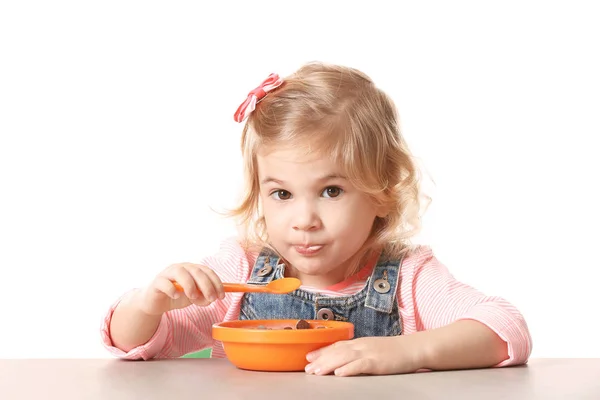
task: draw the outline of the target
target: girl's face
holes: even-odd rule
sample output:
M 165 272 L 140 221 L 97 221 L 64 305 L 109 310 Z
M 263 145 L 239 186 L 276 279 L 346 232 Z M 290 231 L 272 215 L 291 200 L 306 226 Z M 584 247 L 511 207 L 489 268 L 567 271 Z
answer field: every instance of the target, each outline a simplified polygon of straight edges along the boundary
M 257 156 L 261 200 L 268 234 L 271 243 L 291 266 L 292 274 L 302 280 L 303 284 L 316 287 L 325 287 L 342 281 L 348 269 L 353 267 L 354 257 L 369 236 L 378 211 L 368 196 L 354 188 L 342 174 L 340 169 L 327 157 L 309 157 L 293 149 L 271 151 Z

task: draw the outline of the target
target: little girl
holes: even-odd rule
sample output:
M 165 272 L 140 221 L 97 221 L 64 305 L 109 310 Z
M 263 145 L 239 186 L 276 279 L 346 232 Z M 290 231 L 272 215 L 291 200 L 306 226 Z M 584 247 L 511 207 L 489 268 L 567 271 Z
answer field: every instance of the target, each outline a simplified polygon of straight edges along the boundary
M 284 80 L 274 73 L 249 94 L 233 116 L 238 123 L 247 119 L 241 141 L 247 187 L 242 203 L 233 212 L 246 230 L 239 238 L 224 240 L 219 253 L 194 263 L 173 264 L 163 271 L 147 287 L 127 293 L 110 308 L 102 327 L 103 344 L 115 356 L 128 359 L 174 358 L 212 346 L 212 357 L 225 357 L 221 344 L 210 337 L 213 323 L 238 319 L 327 319 L 349 321 L 355 325 L 355 338 L 309 353 L 306 373 L 340 375 L 411 373 L 421 369 L 440 370 L 505 366 L 526 363 L 531 351 L 531 338 L 525 321 L 516 308 L 502 298 L 487 296 L 454 278 L 428 247 L 408 244 L 419 227 L 420 198 L 416 168 L 401 133 L 394 103 L 363 73 L 352 68 L 311 62 Z M 284 277 L 297 277 L 303 282 L 301 288 L 287 295 L 224 293 L 221 282 L 246 282 L 262 284 Z M 172 281 L 178 282 L 185 290 L 178 293 Z

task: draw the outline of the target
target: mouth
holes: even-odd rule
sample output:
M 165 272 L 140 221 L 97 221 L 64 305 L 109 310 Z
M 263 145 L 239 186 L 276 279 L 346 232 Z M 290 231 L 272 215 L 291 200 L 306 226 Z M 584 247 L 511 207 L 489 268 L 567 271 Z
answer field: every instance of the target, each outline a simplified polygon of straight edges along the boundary
M 316 244 L 304 244 L 300 245 L 293 245 L 294 248 L 299 254 L 307 256 L 316 254 L 317 253 L 324 247 L 324 245 Z

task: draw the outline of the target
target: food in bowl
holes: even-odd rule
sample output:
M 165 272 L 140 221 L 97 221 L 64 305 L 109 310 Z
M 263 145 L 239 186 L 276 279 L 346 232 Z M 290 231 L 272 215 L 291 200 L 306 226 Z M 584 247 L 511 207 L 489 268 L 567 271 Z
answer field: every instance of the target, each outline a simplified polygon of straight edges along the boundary
M 214 339 L 222 342 L 225 353 L 230 362 L 240 369 L 263 371 L 303 371 L 307 364 L 306 355 L 310 352 L 342 340 L 351 340 L 354 336 L 354 325 L 348 322 L 338 321 L 278 319 L 280 320 L 240 320 L 223 322 L 212 325 L 212 335 Z

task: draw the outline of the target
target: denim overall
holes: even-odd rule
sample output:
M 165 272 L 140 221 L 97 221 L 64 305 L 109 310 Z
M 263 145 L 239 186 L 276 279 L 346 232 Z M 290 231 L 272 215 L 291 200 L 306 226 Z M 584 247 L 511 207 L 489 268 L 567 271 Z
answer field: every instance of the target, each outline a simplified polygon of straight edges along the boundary
M 269 319 L 291 319 L 348 321 L 354 324 L 354 338 L 380 336 L 393 336 L 402 334 L 401 324 L 396 296 L 401 260 L 385 260 L 380 257 L 363 289 L 352 295 L 335 297 L 324 296 L 299 289 L 287 294 L 247 293 L 243 297 L 239 319 L 244 320 Z M 265 247 L 258 256 L 248 283 L 253 284 L 266 284 L 273 280 L 283 278 L 285 265 L 279 262 L 279 256 Z

